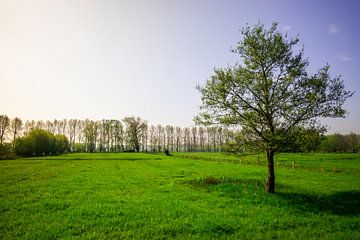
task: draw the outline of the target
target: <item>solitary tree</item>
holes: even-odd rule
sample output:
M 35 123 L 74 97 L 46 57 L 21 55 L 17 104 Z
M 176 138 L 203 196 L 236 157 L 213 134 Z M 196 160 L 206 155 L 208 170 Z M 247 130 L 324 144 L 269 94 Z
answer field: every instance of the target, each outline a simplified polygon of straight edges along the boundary
M 202 96 L 202 102 L 201 111 L 195 119 L 198 123 L 215 123 L 229 125 L 240 125 L 246 135 L 246 139 L 266 151 L 268 164 L 268 176 L 266 186 L 266 191 L 275 194 L 274 154 L 287 139 L 291 132 L 297 127 L 321 129 L 317 117 L 344 117 L 346 113 L 342 106 L 346 99 L 352 96 L 353 92 L 346 91 L 343 82 L 339 77 L 331 78 L 329 74 L 329 66 L 327 65 L 318 70 L 315 74 L 311 75 L 307 73 L 308 60 L 303 57 L 303 50 L 295 51 L 294 46 L 299 42 L 298 38 L 291 39 L 277 31 L 277 23 L 273 23 L 271 29 L 266 29 L 263 24 L 259 23 L 253 27 L 247 26 L 241 30 L 243 38 L 232 52 L 239 54 L 242 63 L 222 69 L 215 69 L 214 73 L 204 86 L 197 86 Z

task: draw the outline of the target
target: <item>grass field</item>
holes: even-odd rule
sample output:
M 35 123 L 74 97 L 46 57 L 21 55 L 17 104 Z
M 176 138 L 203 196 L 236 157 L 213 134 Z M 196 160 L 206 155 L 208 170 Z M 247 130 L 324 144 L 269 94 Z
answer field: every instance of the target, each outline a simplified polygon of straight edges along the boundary
M 264 192 L 266 169 L 262 162 L 264 156 L 259 156 L 260 165 L 256 165 L 258 156 L 243 157 L 240 165 L 239 157 L 215 153 L 198 153 L 178 154 L 169 158 L 160 154 L 122 153 L 118 154 L 69 154 L 60 156 L 0 161 L 0 239 L 53 239 L 58 238 L 69 239 L 108 239 L 119 238 L 142 239 L 271 239 L 360 239 L 360 154 L 323 154 L 319 155 L 283 154 L 277 155 L 275 159 L 279 163 L 276 168 L 277 194 L 271 195 Z M 294 161 L 297 167 L 292 167 Z
M 306 168 L 307 170 L 322 171 L 352 172 L 359 172 L 360 154 L 346 153 L 333 153 L 329 154 L 319 153 L 306 154 L 300 153 L 298 154 L 290 153 L 275 154 L 276 166 L 285 167 Z M 225 162 L 241 164 L 262 165 L 267 165 L 266 154 L 255 154 L 242 156 L 217 152 L 182 152 L 180 153 L 173 153 L 178 157 L 187 158 L 197 160 L 204 160 L 220 162 Z

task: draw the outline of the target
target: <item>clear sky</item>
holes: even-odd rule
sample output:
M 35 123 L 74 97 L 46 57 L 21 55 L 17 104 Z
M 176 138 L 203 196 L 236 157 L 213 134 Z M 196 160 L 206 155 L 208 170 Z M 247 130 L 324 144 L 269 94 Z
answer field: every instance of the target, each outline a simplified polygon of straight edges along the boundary
M 64 0 L 60 1 L 38 0 L 0 0 L 0 113 L 13 117 L 18 116 L 24 119 L 46 120 L 67 118 L 92 119 L 114 118 L 121 119 L 125 116 L 139 116 L 154 124 L 168 124 L 184 126 L 193 125 L 192 119 L 199 111 L 200 95 L 194 87 L 198 84 L 203 84 L 213 72 L 214 67 L 225 67 L 237 61 L 237 56 L 229 51 L 241 38 L 239 30 L 247 23 L 252 25 L 260 21 L 269 27 L 273 21 L 278 21 L 280 29 L 292 36 L 298 35 L 310 62 L 309 73 L 313 72 L 329 62 L 333 76 L 341 75 L 347 88 L 358 92 L 344 105 L 349 112 L 348 118 L 325 121 L 331 132 L 360 132 L 360 26 L 360 1 L 326 1 L 254 0 L 248 1 L 212 0 L 138 0 L 118 1 Z

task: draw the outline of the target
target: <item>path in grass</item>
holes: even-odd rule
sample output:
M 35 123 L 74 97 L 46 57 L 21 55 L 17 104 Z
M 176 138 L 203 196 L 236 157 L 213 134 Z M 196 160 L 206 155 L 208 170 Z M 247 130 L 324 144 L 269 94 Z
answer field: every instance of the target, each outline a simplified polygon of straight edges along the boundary
M 276 169 L 278 195 L 271 195 L 264 193 L 264 185 L 266 170 L 264 166 L 234 164 L 225 162 L 198 161 L 161 155 L 126 153 L 122 154 L 71 154 L 54 157 L 0 161 L 0 239 L 22 238 L 27 239 L 82 238 L 98 239 L 102 238 L 169 239 L 173 238 L 192 239 L 233 239 L 246 238 L 250 239 L 277 238 L 287 239 L 330 238 L 360 238 L 360 180 L 358 172 L 318 172 L 302 169 L 280 168 Z

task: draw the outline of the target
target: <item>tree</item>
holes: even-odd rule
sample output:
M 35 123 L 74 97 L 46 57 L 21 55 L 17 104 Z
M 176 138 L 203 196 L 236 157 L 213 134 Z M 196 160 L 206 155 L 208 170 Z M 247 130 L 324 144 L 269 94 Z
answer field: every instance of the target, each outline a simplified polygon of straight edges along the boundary
M 34 142 L 28 135 L 21 138 L 17 138 L 15 141 L 15 151 L 17 155 L 27 156 L 31 156 L 35 155 L 34 148 L 35 150 Z M 31 129 L 30 131 L 32 131 Z
M 298 145 L 301 152 L 312 152 L 317 151 L 319 147 L 323 138 L 323 132 L 322 132 L 317 129 L 303 129 L 299 128 L 300 133 L 296 135 L 297 139 L 295 140 Z
M 200 151 L 204 151 L 205 139 L 205 129 L 203 127 L 199 127 L 198 133 L 199 135 L 199 141 L 200 147 Z
M 4 115 L 0 115 L 0 144 L 3 144 L 4 137 L 6 132 L 8 129 L 10 122 L 10 120 L 8 116 Z
M 355 134 L 356 133 L 351 132 L 348 136 L 351 148 L 351 151 L 354 153 L 359 152 L 360 146 L 360 139 L 359 135 Z
M 20 118 L 16 117 L 15 118 L 11 120 L 10 127 L 12 131 L 13 135 L 13 144 L 15 144 L 15 140 L 17 136 L 17 135 L 21 129 L 22 127 L 22 120 Z
M 346 113 L 342 106 L 346 99 L 352 96 L 353 92 L 345 90 L 343 81 L 339 77 L 331 78 L 328 65 L 319 69 L 313 76 L 307 73 L 308 60 L 303 57 L 304 53 L 302 49 L 296 52 L 293 48 L 298 42 L 298 38 L 289 39 L 287 34 L 283 35 L 277 29 L 277 23 L 273 23 L 271 29 L 266 29 L 263 24 L 259 23 L 253 27 L 248 25 L 241 30 L 243 38 L 232 52 L 239 54 L 241 63 L 222 69 L 216 69 L 213 75 L 204 86 L 197 86 L 202 96 L 202 105 L 200 114 L 195 118 L 196 122 L 205 124 L 216 123 L 227 125 L 240 125 L 247 139 L 258 145 L 267 152 L 268 174 L 266 186 L 266 191 L 275 194 L 274 154 L 286 140 L 286 136 L 295 128 L 299 126 L 306 128 L 320 128 L 320 123 L 316 120 L 320 117 L 344 117 Z
M 35 122 L 35 124 L 34 128 L 43 129 L 44 129 L 45 123 L 41 120 L 39 120 Z
M 107 133 L 108 124 L 107 120 L 103 119 L 103 120 L 98 122 L 99 130 L 99 152 L 105 152 L 106 146 L 105 148 L 106 143 L 106 139 Z
M 118 120 L 114 120 L 113 131 L 114 142 L 115 146 L 115 150 L 116 152 L 123 151 L 123 146 L 124 136 L 123 132 L 124 132 L 122 123 Z
M 184 148 L 183 148 L 185 152 L 191 151 L 190 150 L 190 128 L 184 128 L 183 131 L 184 135 L 183 133 L 183 142 Z
M 15 158 L 14 149 L 12 144 L 8 143 L 2 143 L 4 144 L 0 144 L 0 160 L 7 159 L 11 159 Z
M 74 119 L 70 119 L 68 122 L 68 130 L 69 138 L 70 150 L 72 151 L 74 150 L 76 135 L 76 130 L 78 126 L 78 120 Z
M 45 124 L 46 125 L 46 129 L 44 129 L 50 132 L 54 133 L 54 126 L 52 122 L 48 120 L 47 120 Z
M 138 152 L 140 151 L 140 140 L 144 133 L 147 128 L 146 122 L 140 118 L 138 116 L 137 118 L 133 117 L 125 117 L 123 120 L 127 127 L 126 130 L 126 135 L 127 145 L 129 149 L 130 150 Z
M 142 129 L 141 139 L 142 147 L 142 151 L 147 151 L 148 139 L 148 127 L 147 123 L 144 123 Z
M 69 142 L 65 135 L 59 134 L 58 134 L 54 136 L 55 138 L 55 149 L 56 153 L 61 154 L 65 152 L 69 149 Z
M 151 125 L 149 129 L 150 146 L 150 151 L 155 152 L 156 150 L 157 141 L 156 132 L 156 127 L 153 125 Z
M 163 141 L 164 131 L 164 127 L 162 125 L 158 124 L 156 127 L 156 140 L 159 153 L 160 151 L 161 153 L 161 146 Z
M 86 121 L 82 120 L 78 120 L 76 131 L 77 141 L 77 143 L 83 143 L 84 136 L 84 132 L 85 124 Z M 76 141 L 76 139 L 74 139 L 74 144 Z
M 180 149 L 181 145 L 181 141 L 182 129 L 180 127 L 176 127 L 175 130 L 176 147 L 176 151 L 178 152 L 182 149 Z
M 95 152 L 96 148 L 96 144 L 98 132 L 98 128 L 99 126 L 97 122 L 95 121 L 89 120 L 85 120 L 84 124 L 84 128 L 83 131 L 85 140 L 86 150 L 89 152 Z
M 35 128 L 30 131 L 27 136 L 22 137 L 15 140 L 16 144 L 15 145 L 15 150 L 18 155 L 27 156 L 34 156 L 34 155 L 38 156 L 65 152 L 68 148 L 68 142 L 67 138 L 63 135 L 54 135 L 50 132 L 40 129 Z
M 191 130 L 191 143 L 192 141 L 191 147 L 191 151 L 196 151 L 197 149 L 197 127 L 192 127 Z
M 167 125 L 165 126 L 166 140 L 166 149 L 169 150 L 170 150 L 170 146 L 171 147 L 171 151 L 173 151 L 173 145 L 174 131 L 174 127 L 169 125 Z

